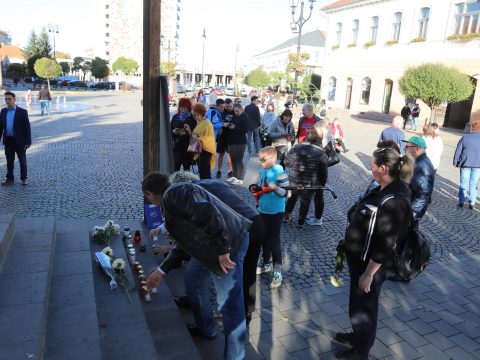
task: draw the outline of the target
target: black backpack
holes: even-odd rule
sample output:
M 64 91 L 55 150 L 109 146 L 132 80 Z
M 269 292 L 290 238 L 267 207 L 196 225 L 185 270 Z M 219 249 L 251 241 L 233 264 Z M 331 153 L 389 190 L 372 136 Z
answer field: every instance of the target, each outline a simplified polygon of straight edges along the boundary
M 409 229 L 402 243 L 396 243 L 394 250 L 394 257 L 390 266 L 388 266 L 388 271 L 394 273 L 399 280 L 410 280 L 416 277 L 426 269 L 430 259 L 430 246 L 428 241 L 422 233 L 418 229 L 413 217 L 413 210 L 410 215 Z

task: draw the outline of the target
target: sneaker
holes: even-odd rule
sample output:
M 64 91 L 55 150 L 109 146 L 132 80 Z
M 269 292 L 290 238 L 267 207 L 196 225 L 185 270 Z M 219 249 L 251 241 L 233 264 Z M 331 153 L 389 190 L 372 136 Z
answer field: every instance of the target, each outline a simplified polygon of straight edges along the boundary
M 306 220 L 306 224 L 312 226 L 322 226 L 323 224 L 322 218 L 318 219 L 316 218 L 312 218 L 314 219 L 310 219 Z
M 217 179 L 221 178 L 222 173 L 220 172 L 222 171 L 217 171 L 216 173 L 216 177 Z
M 294 220 L 290 217 L 286 217 L 281 221 L 285 224 L 291 224 L 293 221 Z
M 271 262 L 266 264 L 262 262 L 258 265 L 257 266 L 256 270 L 256 274 L 259 275 L 263 273 L 265 273 L 272 272 L 273 268 L 273 264 Z
M 297 226 L 297 230 L 303 231 L 304 229 L 305 231 L 305 225 L 301 224 L 298 224 Z
M 474 209 L 474 205 L 470 204 L 469 205 L 469 209 L 473 209 L 472 210 Z
M 226 181 L 231 183 L 235 181 L 236 180 L 238 180 L 236 178 L 232 176 L 232 177 L 227 178 L 227 180 Z
M 458 206 L 459 208 L 463 208 L 464 206 L 464 204 L 463 203 L 459 203 Z M 3 186 L 3 181 L 2 184 Z
M 282 282 L 282 276 L 281 272 L 273 272 L 272 280 L 270 286 L 270 288 L 274 289 L 280 287 Z
M 233 171 L 228 171 L 227 176 L 228 177 L 233 177 Z
M 1 183 L 2 186 L 7 185 L 13 184 L 15 182 L 13 181 L 15 180 L 6 178 L 2 180 Z
M 22 181 L 21 179 L 21 185 L 25 186 L 29 184 L 28 183 L 27 179 L 23 179 Z
M 345 344 L 353 345 L 353 338 L 354 334 L 351 332 L 349 333 L 337 333 L 335 336 L 335 340 L 340 343 Z
M 236 179 L 230 183 L 233 183 L 231 184 L 237 185 L 241 185 L 243 184 L 243 180 L 237 179 Z

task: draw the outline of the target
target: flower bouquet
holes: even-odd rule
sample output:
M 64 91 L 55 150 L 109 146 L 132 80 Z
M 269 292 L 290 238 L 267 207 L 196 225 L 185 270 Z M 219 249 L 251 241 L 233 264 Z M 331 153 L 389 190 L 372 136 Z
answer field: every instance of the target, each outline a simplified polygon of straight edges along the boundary
M 92 237 L 95 242 L 109 246 L 111 242 L 114 237 L 120 234 L 120 226 L 112 221 L 113 220 L 108 220 L 104 226 L 94 226 L 92 233 Z
M 336 287 L 340 287 L 343 286 L 343 280 L 340 275 L 344 268 L 345 252 L 345 242 L 343 238 L 342 240 L 340 240 L 336 248 L 335 265 L 335 275 L 330 276 L 330 281 L 332 285 Z

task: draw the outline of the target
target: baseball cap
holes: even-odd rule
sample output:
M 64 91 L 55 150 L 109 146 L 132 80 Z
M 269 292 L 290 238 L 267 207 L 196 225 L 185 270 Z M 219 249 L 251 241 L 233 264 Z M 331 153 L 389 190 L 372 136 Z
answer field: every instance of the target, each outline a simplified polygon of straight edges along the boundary
M 426 143 L 424 139 L 422 137 L 418 136 L 413 136 L 406 140 L 402 140 L 402 142 L 411 143 L 419 147 L 419 148 L 426 149 Z

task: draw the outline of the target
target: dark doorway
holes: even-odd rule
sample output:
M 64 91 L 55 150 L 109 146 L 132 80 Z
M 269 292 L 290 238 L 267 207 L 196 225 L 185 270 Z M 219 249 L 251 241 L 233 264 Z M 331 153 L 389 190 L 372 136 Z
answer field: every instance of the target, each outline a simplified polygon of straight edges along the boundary
M 444 121 L 443 126 L 453 128 L 462 129 L 465 127 L 466 123 L 470 121 L 471 112 L 477 83 L 477 79 L 470 77 L 470 80 L 474 87 L 474 89 L 469 99 L 461 102 L 455 103 L 449 103 L 447 107 Z
M 389 79 L 385 79 L 384 93 L 382 111 L 385 114 L 389 114 L 393 85 L 393 81 Z
M 347 80 L 347 86 L 345 102 L 345 109 L 350 109 L 351 99 L 353 83 L 353 79 L 349 78 Z

